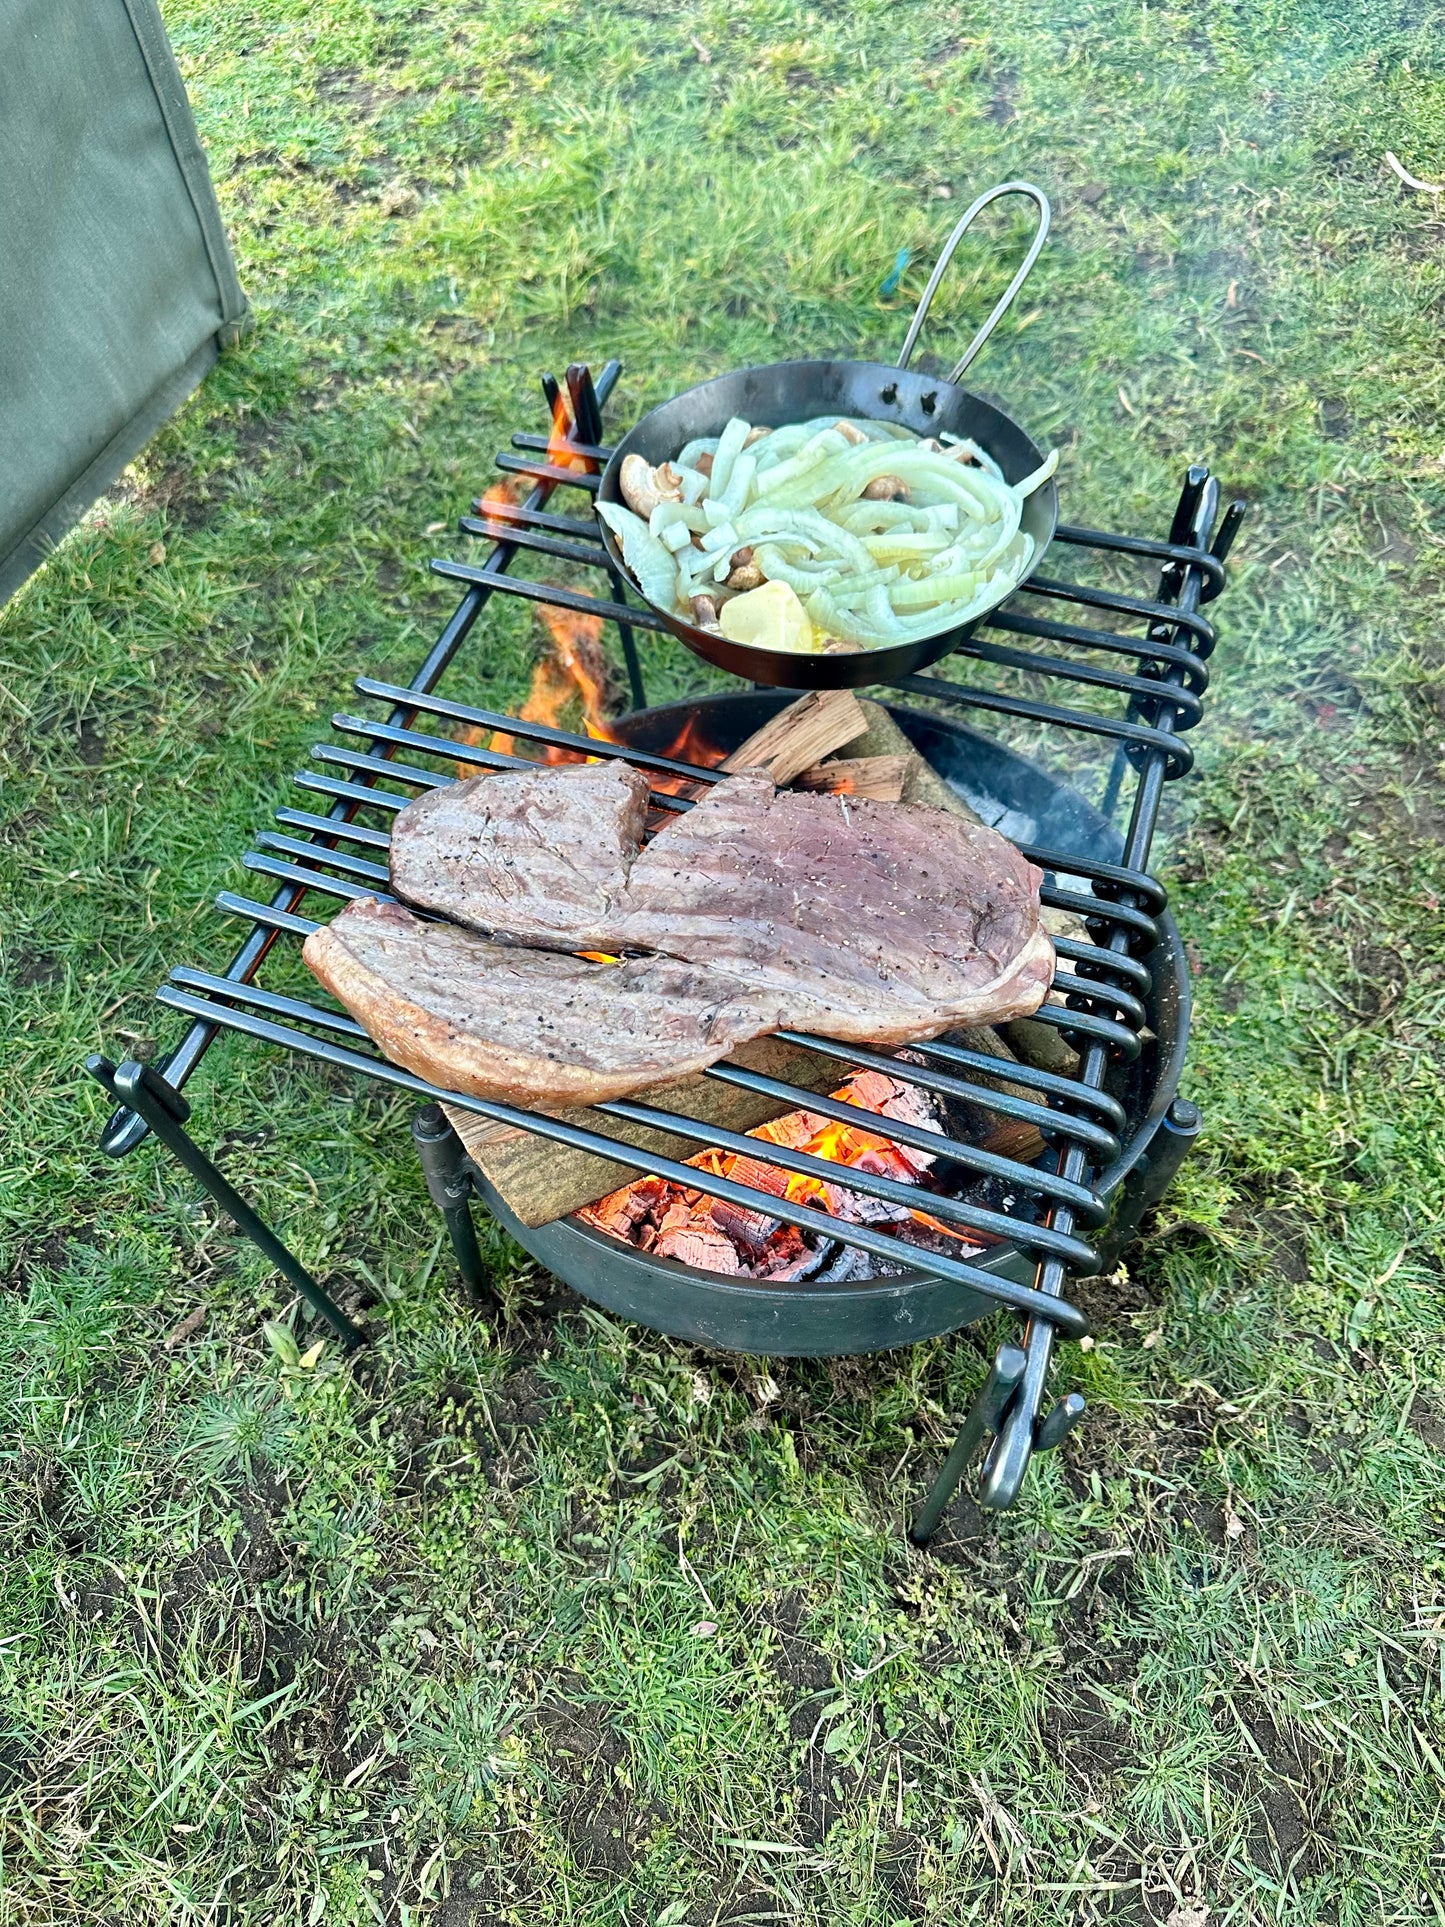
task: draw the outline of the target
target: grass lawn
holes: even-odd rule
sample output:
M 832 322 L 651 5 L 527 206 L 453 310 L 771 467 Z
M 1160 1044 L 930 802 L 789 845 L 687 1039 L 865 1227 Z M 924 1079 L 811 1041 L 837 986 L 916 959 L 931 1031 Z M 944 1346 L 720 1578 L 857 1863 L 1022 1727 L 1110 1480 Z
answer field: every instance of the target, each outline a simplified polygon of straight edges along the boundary
M 520 0 L 172 0 L 166 10 L 259 325 L 0 621 L 3 887 L 0 1408 L 0 1925 L 131 1921 L 661 1927 L 716 1923 L 1445 1923 L 1445 1362 L 1442 1358 L 1445 940 L 1445 202 L 1401 188 L 1382 156 L 1445 180 L 1445 9 L 1413 0 L 972 5 Z M 973 189 L 1018 173 L 1055 195 L 1059 228 L 1024 302 L 977 372 L 1064 460 L 1068 518 L 1161 532 L 1185 460 L 1203 458 L 1253 505 L 1227 598 L 1198 772 L 1174 791 L 1164 866 L 1199 969 L 1191 1091 L 1208 1113 L 1204 1147 L 1119 1277 L 1083 1287 L 1099 1342 L 1062 1351 L 1055 1386 L 1084 1388 L 1092 1415 L 1002 1519 L 963 1501 L 927 1558 L 901 1532 L 1004 1328 L 833 1367 L 702 1354 L 592 1312 L 488 1233 L 505 1318 L 467 1313 L 411 1154 L 405 1104 L 230 1041 L 191 1085 L 198 1134 L 336 1292 L 368 1300 L 373 1343 L 353 1361 L 311 1351 L 278 1280 L 152 1148 L 115 1167 L 93 1149 L 104 1107 L 77 1069 L 86 1051 L 165 1049 L 174 1032 L 149 995 L 171 961 L 215 961 L 233 939 L 208 904 L 356 673 L 406 675 L 451 604 L 425 570 L 512 426 L 541 425 L 538 371 L 619 353 L 628 365 L 610 419 L 738 361 L 835 350 L 892 355 L 933 251 Z M 538 632 L 519 606 L 486 617 L 459 670 L 503 708 L 525 693 Z M 939 297 L 936 353 L 963 339 L 1005 271 L 1001 219 Z M 657 698 L 698 686 L 682 651 L 649 644 Z M 878 293 L 901 248 L 914 253 L 897 295 Z

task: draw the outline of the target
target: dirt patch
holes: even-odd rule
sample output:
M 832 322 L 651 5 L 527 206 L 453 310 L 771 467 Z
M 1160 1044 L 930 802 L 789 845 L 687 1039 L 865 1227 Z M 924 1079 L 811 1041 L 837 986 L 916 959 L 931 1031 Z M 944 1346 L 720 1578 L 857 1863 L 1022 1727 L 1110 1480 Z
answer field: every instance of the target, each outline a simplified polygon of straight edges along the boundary
M 627 1758 L 626 1744 L 596 1705 L 557 1700 L 538 1707 L 531 1719 L 530 1745 L 544 1765 L 552 1792 L 552 1818 L 580 1870 L 593 1876 L 623 1877 L 632 1871 L 648 1834 L 662 1816 L 639 1807 L 614 1773 Z
M 1118 1723 L 1092 1695 L 1078 1691 L 1051 1703 L 1042 1721 L 1042 1735 L 1050 1752 L 1058 1757 L 1069 1775 L 1090 1798 L 1101 1799 L 1108 1781 L 1137 1754 L 1126 1728 Z M 1098 1675 L 1098 1655 L 1090 1661 L 1090 1674 Z
M 997 126 L 1006 128 L 1017 116 L 1016 100 L 1019 77 L 1014 69 L 1004 69 L 994 76 L 992 89 L 985 110 L 985 118 Z
M 1415 1435 L 1437 1452 L 1445 1454 L 1445 1416 L 1434 1403 L 1427 1399 L 1417 1398 L 1410 1409 L 1409 1424 Z

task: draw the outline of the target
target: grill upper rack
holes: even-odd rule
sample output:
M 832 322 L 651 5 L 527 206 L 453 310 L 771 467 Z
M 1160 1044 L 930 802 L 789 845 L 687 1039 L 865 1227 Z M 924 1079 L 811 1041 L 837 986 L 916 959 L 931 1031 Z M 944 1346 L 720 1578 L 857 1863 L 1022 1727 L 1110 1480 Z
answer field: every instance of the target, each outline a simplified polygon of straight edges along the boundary
M 1102 862 L 1071 851 L 1020 845 L 1046 873 L 1043 901 L 1084 918 L 1091 941 L 1058 938 L 1060 1004 L 1045 1004 L 1037 1019 L 1064 1032 L 1080 1059 L 1074 1077 L 1011 1063 L 1006 1077 L 1029 1098 L 992 1089 L 998 1059 L 942 1041 L 912 1046 L 908 1058 L 787 1032 L 787 1040 L 850 1067 L 866 1067 L 1040 1129 L 1049 1149 L 1034 1166 L 722 1063 L 706 1075 L 943 1155 L 1008 1192 L 1000 1208 L 927 1196 L 933 1214 L 1008 1240 L 1037 1265 L 1032 1286 L 947 1255 L 914 1253 L 885 1234 L 630 1145 L 626 1164 L 949 1279 L 1028 1314 L 1021 1404 L 1036 1418 L 1055 1330 L 1081 1336 L 1085 1318 L 1062 1295 L 1067 1276 L 1097 1269 L 1097 1251 L 1085 1236 L 1107 1218 L 1111 1170 L 1125 1150 L 1130 1119 L 1103 1086 L 1110 1062 L 1138 1058 L 1150 975 L 1138 954 L 1156 944 L 1166 893 L 1146 869 L 1164 784 L 1192 767 L 1186 734 L 1200 719 L 1215 631 L 1201 609 L 1225 587 L 1224 564 L 1245 507 L 1236 501 L 1217 522 L 1219 487 L 1201 467 L 1188 472 L 1166 541 L 1059 526 L 1059 542 L 1160 566 L 1159 592 L 1148 598 L 1035 576 L 987 627 L 1051 647 L 1021 648 L 973 635 L 957 654 L 1043 679 L 1048 689 L 1088 688 L 1120 698 L 1116 714 L 915 674 L 887 686 L 950 708 L 971 708 L 1100 739 L 1115 746 L 1103 807 L 1111 814 L 1130 770 L 1136 779 L 1120 862 Z M 193 1022 L 161 1069 L 178 1091 L 221 1030 L 234 1031 L 571 1147 L 617 1158 L 614 1139 L 563 1119 L 444 1091 L 383 1060 L 355 1022 L 324 999 L 260 986 L 256 977 L 274 945 L 316 927 L 300 905 L 388 893 L 388 820 L 413 794 L 455 778 L 442 765 L 501 768 L 533 765 L 445 734 L 456 724 L 592 756 L 619 756 L 650 773 L 707 784 L 719 774 L 668 756 L 612 745 L 439 696 L 435 688 L 495 592 L 602 617 L 617 624 L 634 705 L 647 703 L 636 631 L 664 628 L 649 610 L 631 605 L 589 519 L 547 509 L 559 489 L 591 494 L 607 455 L 600 412 L 621 371 L 613 360 L 596 381 L 579 365 L 568 370 L 567 387 L 543 380 L 553 420 L 567 424 L 565 461 L 557 437 L 518 433 L 497 466 L 534 484 L 523 503 L 478 501 L 460 530 L 495 545 L 482 563 L 437 559 L 434 573 L 462 585 L 459 604 L 408 686 L 361 677 L 356 691 L 386 709 L 380 721 L 341 712 L 332 719 L 340 740 L 317 744 L 295 784 L 317 808 L 285 806 L 243 859 L 247 869 L 277 886 L 269 901 L 222 890 L 216 906 L 248 927 L 224 971 L 177 967 L 156 995 Z M 643 1102 L 597 1105 L 597 1115 L 757 1158 L 762 1144 Z M 611 595 L 601 598 L 512 575 L 520 552 L 605 571 Z M 123 1107 L 108 1121 L 102 1148 L 121 1157 L 146 1136 L 145 1120 Z M 768 1144 L 765 1159 L 783 1170 L 839 1180 L 840 1166 Z M 919 1193 L 848 1167 L 848 1189 L 913 1204 Z M 1108 615 L 1142 634 L 1032 612 L 1036 606 L 1066 605 L 1069 617 Z M 990 1466 L 996 1482 L 1010 1478 L 1007 1427 Z M 687 809 L 688 800 L 660 790 L 653 801 L 664 809 Z M 1025 1464 L 1033 1430 L 1013 1452 Z M 1119 669 L 1087 657 L 1122 657 Z

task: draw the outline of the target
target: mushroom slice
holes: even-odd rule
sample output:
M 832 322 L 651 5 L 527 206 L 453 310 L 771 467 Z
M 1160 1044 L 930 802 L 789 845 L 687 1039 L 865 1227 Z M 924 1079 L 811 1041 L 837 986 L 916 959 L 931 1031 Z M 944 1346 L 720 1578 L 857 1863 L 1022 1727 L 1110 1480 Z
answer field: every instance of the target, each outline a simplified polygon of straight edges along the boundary
M 620 486 L 624 500 L 634 513 L 647 520 L 662 500 L 682 501 L 682 478 L 669 462 L 654 470 L 640 455 L 633 453 L 624 458 L 620 474 Z

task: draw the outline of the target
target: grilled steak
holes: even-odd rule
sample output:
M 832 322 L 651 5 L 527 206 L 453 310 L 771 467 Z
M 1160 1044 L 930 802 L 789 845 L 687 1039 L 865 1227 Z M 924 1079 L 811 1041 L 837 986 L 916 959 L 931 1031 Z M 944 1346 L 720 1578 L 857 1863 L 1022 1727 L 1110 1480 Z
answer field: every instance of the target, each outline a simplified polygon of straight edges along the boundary
M 724 972 L 656 956 L 610 964 L 490 942 L 450 924 L 423 922 L 398 904 L 368 898 L 348 904 L 330 924 L 308 935 L 302 955 L 315 976 L 348 1008 L 391 1061 L 448 1090 L 503 1101 L 554 1107 L 600 1103 L 707 1067 L 743 1041 L 777 1028 L 776 1002 Z
M 898 1043 L 1029 1014 L 1043 1001 L 1051 979 L 1054 950 L 1037 917 L 1040 873 L 996 832 L 932 809 L 839 796 L 779 793 L 761 771 L 729 777 L 641 848 L 648 781 L 641 773 L 616 761 L 475 778 L 413 801 L 399 814 L 392 834 L 391 877 L 399 896 L 501 938 L 580 950 L 647 950 L 720 969 L 770 995 L 782 1023 L 849 1041 Z
M 1039 872 L 995 831 L 939 811 L 850 797 L 778 792 L 763 772 L 746 772 L 718 784 L 693 810 L 658 833 L 631 865 L 622 944 L 716 965 L 777 994 L 790 1024 L 849 1041 L 903 1042 L 954 1026 L 990 1023 L 1036 1010 L 1052 981 L 1053 947 L 1038 921 Z
M 608 944 L 577 941 L 573 934 L 584 925 L 607 928 L 626 893 L 628 867 L 641 845 L 649 787 L 645 776 L 620 761 L 476 776 L 420 795 L 399 813 L 392 828 L 390 877 L 397 894 L 420 907 L 514 940 L 562 948 L 608 949 Z

